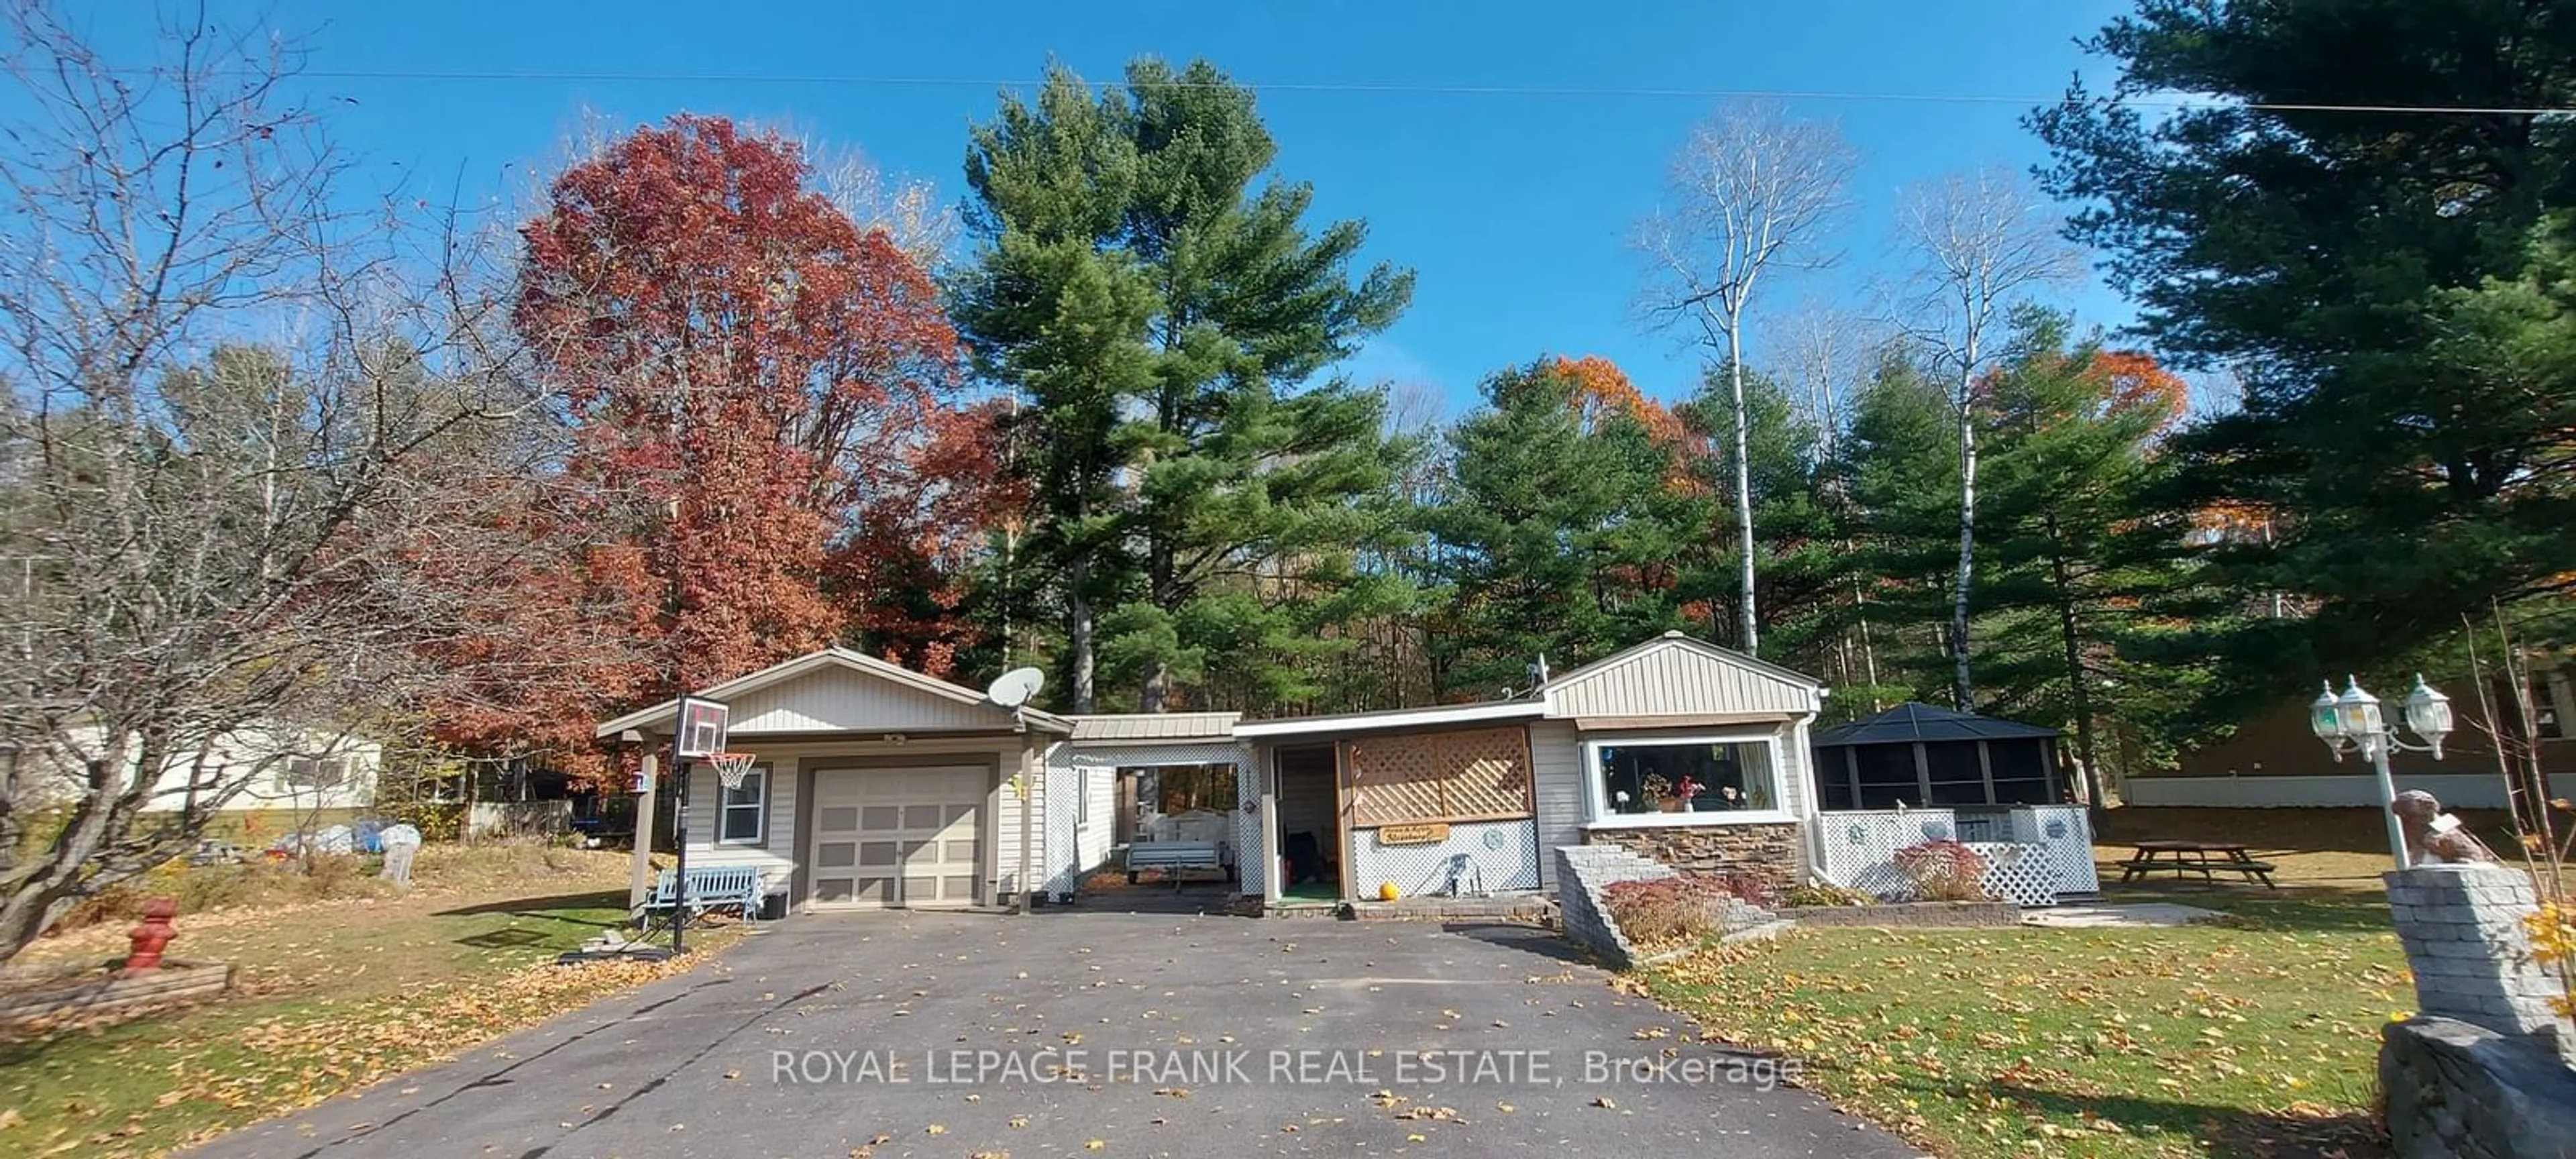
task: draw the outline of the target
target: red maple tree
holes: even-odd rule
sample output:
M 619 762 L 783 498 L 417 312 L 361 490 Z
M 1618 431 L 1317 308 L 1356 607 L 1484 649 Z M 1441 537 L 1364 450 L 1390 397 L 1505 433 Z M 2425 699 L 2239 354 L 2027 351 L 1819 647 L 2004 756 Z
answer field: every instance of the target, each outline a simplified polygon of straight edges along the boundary
M 620 701 L 698 688 L 831 643 L 863 643 L 916 662 L 942 657 L 967 636 L 954 615 L 957 575 L 997 513 L 991 423 L 985 410 L 964 405 L 958 346 L 929 275 L 881 228 L 864 227 L 815 189 L 799 146 L 773 133 L 747 131 L 724 119 L 682 115 L 619 140 L 554 180 L 545 211 L 523 227 L 524 263 L 512 320 L 566 404 L 574 436 L 557 484 L 568 494 L 564 532 L 591 540 L 574 593 L 557 576 L 538 579 L 529 598 L 624 607 L 644 658 Z

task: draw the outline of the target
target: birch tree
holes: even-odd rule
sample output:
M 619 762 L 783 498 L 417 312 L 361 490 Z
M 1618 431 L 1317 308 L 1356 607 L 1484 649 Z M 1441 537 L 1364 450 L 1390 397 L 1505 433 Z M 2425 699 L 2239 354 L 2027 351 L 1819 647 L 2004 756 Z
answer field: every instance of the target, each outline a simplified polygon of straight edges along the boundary
M 1850 386 L 1883 353 L 1888 337 L 1882 326 L 1857 312 L 1809 298 L 1778 317 L 1783 379 L 1816 432 L 1816 456 L 1825 469 L 1817 473 L 1827 503 L 1834 509 L 1848 508 L 1850 483 L 1842 467 L 1843 437 L 1849 425 Z M 1848 575 L 1852 630 L 1843 634 L 1836 647 L 1840 682 L 1847 686 L 1857 683 L 1875 690 L 1880 681 L 1865 580 L 1856 568 Z M 1860 546 L 1845 534 L 1840 543 L 1845 559 L 1855 558 Z
M 425 229 L 340 187 L 347 166 L 284 87 L 296 64 L 292 45 L 182 17 L 157 31 L 150 60 L 108 59 L 44 4 L 10 5 L 0 71 L 10 90 L 0 168 L 0 444 L 0 553 L 12 581 L 0 618 L 0 844 L 19 853 L 0 873 L 0 960 L 13 955 L 79 899 L 185 852 L 217 808 L 286 761 L 329 757 L 351 722 L 418 689 L 421 653 L 501 568 L 524 566 L 488 537 L 517 440 L 495 430 L 540 411 L 516 390 L 488 293 L 477 287 L 470 230 Z M 454 561 L 456 586 L 425 583 L 424 559 Z M 283 738 L 245 756 L 240 742 L 263 733 Z
M 1667 172 L 1667 203 L 1640 224 L 1636 240 L 1651 269 L 1641 305 L 1657 328 L 1678 328 L 1725 365 L 1733 395 L 1734 497 L 1739 553 L 1739 643 L 1747 653 L 1758 653 L 1760 620 L 1756 602 L 1756 560 L 1748 444 L 1751 424 L 1744 383 L 1748 311 L 1765 274 L 1776 268 L 1815 267 L 1829 259 L 1819 244 L 1846 203 L 1845 187 L 1857 157 L 1833 123 L 1792 118 L 1775 105 L 1748 103 L 1725 107 L 1694 129 Z
M 2000 352 L 1998 337 L 2011 309 L 2035 290 L 2071 279 L 2079 271 L 2076 252 L 2060 238 L 2060 219 L 2028 183 L 2008 168 L 1987 166 L 1949 175 L 1906 190 L 1898 210 L 1899 235 L 1914 257 L 1912 315 L 1906 326 L 1948 383 L 1959 448 L 1958 555 L 1945 642 L 1953 663 L 1953 700 L 1961 711 L 1974 711 L 1970 626 L 1975 555 L 1978 383 Z

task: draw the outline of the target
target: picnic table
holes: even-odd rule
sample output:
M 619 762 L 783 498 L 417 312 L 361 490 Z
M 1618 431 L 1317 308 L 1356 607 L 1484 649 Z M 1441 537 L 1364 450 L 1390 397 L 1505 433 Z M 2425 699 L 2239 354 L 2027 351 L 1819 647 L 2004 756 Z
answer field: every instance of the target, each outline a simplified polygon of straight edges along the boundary
M 2229 872 L 2259 881 L 2268 887 L 2278 888 L 2269 875 L 2276 869 L 2273 864 L 2253 859 L 2242 843 L 2181 840 L 2136 841 L 2132 857 L 2119 863 L 2123 869 L 2123 883 L 2143 878 L 2159 870 L 2170 870 L 2178 877 L 2197 872 L 2208 882 L 2214 883 L 2216 873 Z

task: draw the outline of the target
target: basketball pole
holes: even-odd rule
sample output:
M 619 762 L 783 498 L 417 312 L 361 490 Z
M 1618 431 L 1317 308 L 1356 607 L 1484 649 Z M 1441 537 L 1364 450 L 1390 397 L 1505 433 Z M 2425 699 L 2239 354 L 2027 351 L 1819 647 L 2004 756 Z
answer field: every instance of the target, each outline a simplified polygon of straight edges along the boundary
M 688 831 L 689 775 L 694 761 L 690 758 L 677 755 L 680 745 L 674 743 L 674 774 L 675 882 L 672 924 L 672 950 L 675 957 L 685 952 L 684 929 L 688 914 L 687 838 Z

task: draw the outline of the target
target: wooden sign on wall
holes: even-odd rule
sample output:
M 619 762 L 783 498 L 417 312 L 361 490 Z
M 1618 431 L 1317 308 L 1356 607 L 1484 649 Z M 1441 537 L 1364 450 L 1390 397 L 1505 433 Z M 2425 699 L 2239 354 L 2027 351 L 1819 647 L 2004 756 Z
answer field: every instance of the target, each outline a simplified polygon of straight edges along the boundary
M 1384 846 L 1426 844 L 1438 844 L 1448 839 L 1450 826 L 1444 822 L 1384 826 L 1377 830 L 1379 845 Z

